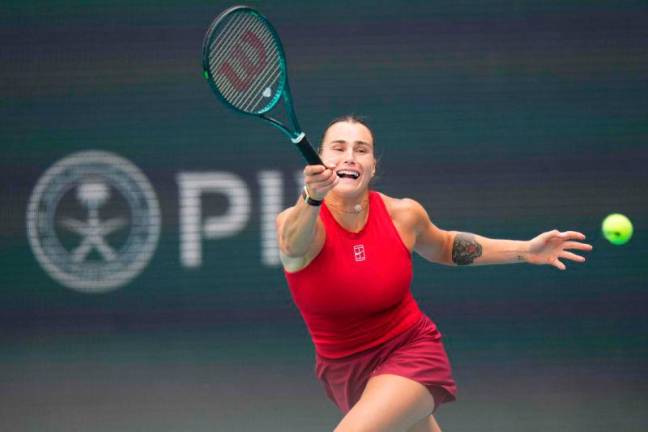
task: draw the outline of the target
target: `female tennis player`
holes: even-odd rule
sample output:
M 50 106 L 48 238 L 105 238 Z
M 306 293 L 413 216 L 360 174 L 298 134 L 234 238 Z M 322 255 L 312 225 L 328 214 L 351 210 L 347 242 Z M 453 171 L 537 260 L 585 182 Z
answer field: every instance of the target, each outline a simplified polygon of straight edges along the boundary
M 585 258 L 567 250 L 589 251 L 593 247 L 581 242 L 586 236 L 578 232 L 554 230 L 541 234 L 529 241 L 496 240 L 469 233 L 442 230 L 433 224 L 422 206 L 412 199 L 397 199 L 372 190 L 370 184 L 376 170 L 373 134 L 365 122 L 353 115 L 334 120 L 326 129 L 319 152 L 325 165 L 307 165 L 304 170 L 304 191 L 297 203 L 277 216 L 277 226 L 281 259 L 292 296 L 304 319 L 314 343 L 316 355 L 316 374 L 327 394 L 344 415 L 334 432 L 425 431 L 441 431 L 433 416 L 438 405 L 455 400 L 456 387 L 440 333 L 433 322 L 420 310 L 411 293 L 412 269 L 411 253 L 416 252 L 428 261 L 448 265 L 504 264 L 521 262 L 552 265 L 563 271 L 566 265 L 560 259 L 583 262 Z

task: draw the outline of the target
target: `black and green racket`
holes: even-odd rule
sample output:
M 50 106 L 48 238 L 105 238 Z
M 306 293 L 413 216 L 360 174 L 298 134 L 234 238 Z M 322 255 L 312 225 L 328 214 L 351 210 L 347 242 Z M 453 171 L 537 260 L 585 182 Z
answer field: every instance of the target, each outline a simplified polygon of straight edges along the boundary
M 210 25 L 204 38 L 202 52 L 203 73 L 211 88 L 225 105 L 239 112 L 261 118 L 285 133 L 298 148 L 308 163 L 312 165 L 323 164 L 317 153 L 309 143 L 304 133 L 300 128 L 294 110 L 288 82 L 286 59 L 279 36 L 269 21 L 257 11 L 247 6 L 234 6 L 221 13 Z M 277 106 L 282 98 L 293 128 L 266 114 Z

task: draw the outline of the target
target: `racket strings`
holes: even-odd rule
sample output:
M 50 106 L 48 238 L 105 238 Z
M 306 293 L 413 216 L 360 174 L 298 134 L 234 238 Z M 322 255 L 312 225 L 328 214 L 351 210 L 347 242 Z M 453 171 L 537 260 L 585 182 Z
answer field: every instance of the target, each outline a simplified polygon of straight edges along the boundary
M 236 21 L 235 24 L 231 24 L 223 30 L 222 34 L 215 38 L 210 51 L 210 65 L 212 66 L 217 63 L 222 65 L 222 61 L 225 56 L 230 56 L 233 48 L 241 38 L 242 34 L 248 31 L 254 32 L 256 35 L 258 30 L 263 28 L 263 24 L 257 20 L 249 25 L 251 20 L 239 19 L 237 21 L 235 16 L 231 22 Z M 251 51 L 251 45 L 246 48 L 242 48 L 247 52 Z M 243 18 L 248 18 L 250 17 L 243 16 Z M 214 55 L 214 53 L 218 53 L 218 55 Z
M 224 95 L 237 91 L 226 75 L 221 74 L 221 68 L 226 65 L 239 75 L 245 73 L 240 63 L 234 57 L 234 49 L 236 48 L 240 56 L 249 53 L 249 46 L 247 50 L 241 42 L 242 34 L 246 31 L 255 31 L 260 25 L 260 23 L 253 21 L 245 14 L 239 14 L 236 16 L 232 17 L 228 23 L 221 28 L 221 33 L 216 36 L 213 40 L 210 51 L 210 69 L 218 87 Z
M 224 56 L 229 53 L 229 50 L 222 49 L 222 47 L 229 47 L 233 46 L 232 37 L 240 37 L 240 29 L 245 24 L 244 20 L 233 18 L 230 22 L 229 26 L 225 28 L 222 32 L 215 37 L 212 43 L 209 55 L 210 63 L 210 68 L 212 68 L 212 73 L 215 69 L 215 65 L 221 63 Z M 234 22 L 234 24 L 230 23 Z
M 261 113 L 272 104 L 281 84 L 283 73 L 280 51 L 274 36 L 265 23 L 257 16 L 246 12 L 233 15 L 230 20 L 216 30 L 218 34 L 214 35 L 208 47 L 209 51 L 209 67 L 217 89 L 228 102 L 238 109 L 246 112 Z
M 245 111 L 252 112 L 258 112 L 265 104 L 259 104 L 269 97 L 267 88 L 272 95 L 272 89 L 280 77 L 280 65 L 279 61 L 267 62 L 267 57 L 256 59 L 259 63 L 263 62 L 259 71 L 251 71 L 257 75 L 241 89 L 229 82 L 231 77 L 221 73 L 218 85 L 226 87 L 223 90 L 224 95 L 232 104 Z M 241 58 L 240 61 L 228 62 L 228 66 L 231 67 L 235 74 L 245 77 L 249 80 L 247 74 L 250 72 L 249 67 L 253 68 L 259 65 L 243 64 L 255 55 L 265 55 L 268 51 L 273 49 L 273 39 L 272 35 L 266 35 L 265 40 L 259 38 L 263 52 L 255 52 L 256 48 L 248 44 L 243 44 L 244 48 L 238 47 L 238 53 Z M 255 31 L 254 35 L 259 35 Z
M 272 97 L 279 86 L 278 83 L 281 77 L 282 72 L 280 59 L 276 52 L 274 38 L 272 34 L 267 33 L 262 40 L 263 45 L 267 52 L 271 52 L 276 57 L 274 61 L 270 61 L 252 85 L 246 95 L 239 101 L 244 111 L 258 111 L 272 101 Z
M 261 73 L 244 93 L 239 93 L 239 99 L 236 100 L 236 105 L 246 110 L 245 104 L 248 98 L 255 95 L 258 90 L 259 85 L 264 83 L 267 75 L 271 68 L 266 64 Z M 239 91 L 234 86 L 230 86 L 227 96 L 233 96 L 235 92 Z M 254 48 L 249 48 L 242 51 L 243 55 L 250 55 L 253 49 Z M 240 73 L 241 65 L 235 64 L 235 66 Z M 227 81 L 227 77 L 220 76 L 219 79 Z M 277 68 L 278 64 L 274 67 Z M 242 73 L 246 73 L 243 70 Z M 265 49 L 265 43 L 264 46 Z
M 277 88 L 274 85 L 280 79 L 281 72 L 279 65 L 275 65 L 272 69 L 268 69 L 255 87 L 241 103 L 242 109 L 245 111 L 258 111 L 252 108 L 258 107 L 261 108 L 271 101 L 274 94 L 273 85 L 275 90 Z

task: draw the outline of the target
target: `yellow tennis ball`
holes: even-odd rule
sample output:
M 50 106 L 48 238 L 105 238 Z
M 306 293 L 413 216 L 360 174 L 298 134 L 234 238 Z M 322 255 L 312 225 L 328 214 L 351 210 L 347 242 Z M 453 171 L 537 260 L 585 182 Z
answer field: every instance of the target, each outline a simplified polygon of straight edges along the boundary
M 633 226 L 630 220 L 624 214 L 615 213 L 607 216 L 602 223 L 602 231 L 605 238 L 613 244 L 618 245 L 622 245 L 626 243 L 631 239 L 633 232 Z

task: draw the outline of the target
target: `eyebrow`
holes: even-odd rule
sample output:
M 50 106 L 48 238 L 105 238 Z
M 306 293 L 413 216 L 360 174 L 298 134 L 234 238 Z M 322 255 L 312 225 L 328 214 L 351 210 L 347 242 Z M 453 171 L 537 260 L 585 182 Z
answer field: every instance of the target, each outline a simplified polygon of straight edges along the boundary
M 342 139 L 337 139 L 339 140 L 334 140 L 329 143 L 332 144 L 339 143 L 343 144 L 347 144 L 348 143 L 347 141 Z M 355 141 L 354 140 L 353 144 L 359 144 L 369 146 L 371 145 L 367 142 L 359 140 Z

